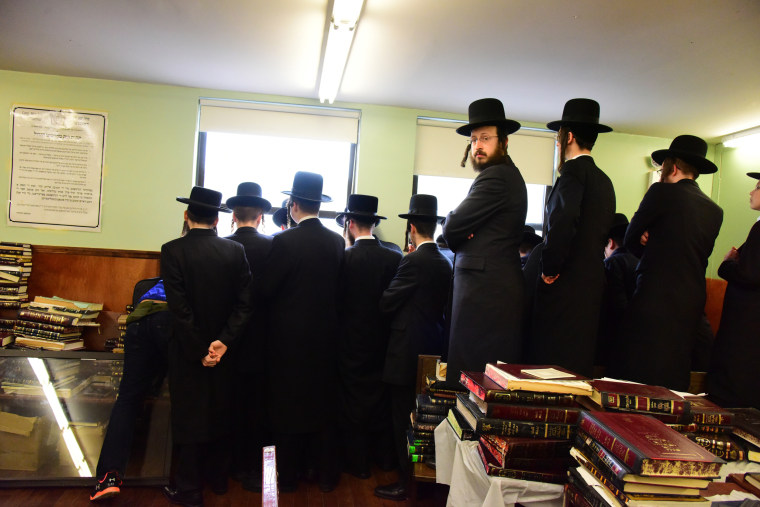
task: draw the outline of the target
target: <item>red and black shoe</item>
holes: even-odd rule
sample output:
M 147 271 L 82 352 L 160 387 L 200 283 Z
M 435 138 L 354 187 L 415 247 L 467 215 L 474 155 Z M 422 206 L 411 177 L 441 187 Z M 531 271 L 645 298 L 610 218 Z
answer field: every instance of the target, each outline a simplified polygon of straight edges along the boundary
M 118 495 L 120 492 L 120 487 L 122 484 L 122 480 L 118 472 L 114 471 L 110 471 L 101 479 L 99 480 L 90 496 L 90 501 L 98 501 Z

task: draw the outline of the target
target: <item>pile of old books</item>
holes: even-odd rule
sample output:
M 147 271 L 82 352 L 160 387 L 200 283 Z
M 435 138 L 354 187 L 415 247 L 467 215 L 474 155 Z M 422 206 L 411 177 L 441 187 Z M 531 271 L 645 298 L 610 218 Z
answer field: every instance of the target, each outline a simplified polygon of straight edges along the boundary
M 691 506 L 703 504 L 702 495 L 714 479 L 719 477 L 724 461 L 660 421 L 647 415 L 627 412 L 595 412 L 583 411 L 580 417 L 578 432 L 571 454 L 579 465 L 569 470 L 565 498 L 569 505 L 602 505 L 657 506 L 682 504 Z
M 20 347 L 50 350 L 73 350 L 85 348 L 82 337 L 83 328 L 99 326 L 95 319 L 104 306 L 100 303 L 90 303 L 65 299 L 57 297 L 43 297 L 37 296 L 24 308 L 19 311 L 18 319 L 14 326 L 15 345 Z
M 731 408 L 734 417 L 732 434 L 740 444 L 744 446 L 745 452 L 745 459 L 752 462 L 760 463 L 760 411 L 756 408 Z
M 458 394 L 455 414 L 479 440 L 478 450 L 487 475 L 544 482 L 563 483 L 567 481 L 567 469 L 571 462 L 569 451 L 581 410 L 575 403 L 575 396 L 588 394 L 592 391 L 585 378 L 557 366 L 535 366 L 498 363 L 486 365 L 485 372 L 462 372 L 460 382 L 468 389 L 467 394 Z
M 415 410 L 410 415 L 412 423 L 407 432 L 408 452 L 412 462 L 430 462 L 435 460 L 435 445 L 433 432 L 440 422 L 444 420 L 450 408 L 454 402 L 453 398 L 427 393 L 417 395 Z
M 32 268 L 32 249 L 30 244 L 6 242 L 0 242 L 0 309 L 18 309 L 24 302 L 28 301 L 27 289 L 28 281 Z

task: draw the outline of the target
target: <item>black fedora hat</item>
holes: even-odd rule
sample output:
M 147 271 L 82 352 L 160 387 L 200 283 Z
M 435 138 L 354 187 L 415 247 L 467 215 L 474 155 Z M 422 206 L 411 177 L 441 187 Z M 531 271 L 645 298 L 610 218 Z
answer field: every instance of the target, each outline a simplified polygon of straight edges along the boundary
M 346 210 L 336 216 L 336 221 L 339 226 L 343 227 L 345 222 L 345 217 L 354 217 L 368 219 L 367 221 L 385 219 L 386 217 L 377 215 L 378 198 L 374 196 L 359 194 L 351 194 L 348 199 Z
M 216 214 L 220 211 L 229 213 L 231 210 L 221 205 L 222 194 L 214 190 L 205 188 L 200 186 L 195 186 L 191 189 L 190 198 L 178 197 L 175 199 L 182 203 L 188 204 L 188 211 L 198 216 L 212 216 Z
M 285 199 L 282 203 L 282 207 L 273 213 L 272 218 L 273 221 L 278 227 L 287 226 L 288 208 L 288 204 L 289 200 Z
M 408 213 L 397 215 L 401 218 L 407 219 L 414 218 L 425 218 L 440 221 L 445 218 L 437 215 L 437 199 L 435 195 L 421 194 L 411 195 Z
M 506 131 L 508 135 L 515 132 L 520 129 L 521 125 L 519 122 L 506 118 L 504 108 L 502 103 L 499 99 L 491 98 L 484 98 L 472 102 L 469 106 L 469 123 L 456 129 L 457 133 L 464 136 L 470 136 L 473 129 L 484 126 L 492 126 L 503 127 Z
M 747 175 L 748 176 L 752 178 L 760 180 L 760 172 L 748 172 Z
M 238 185 L 236 195 L 227 199 L 226 204 L 227 208 L 233 208 L 237 206 L 256 207 L 262 208 L 264 213 L 268 212 L 271 208 L 271 203 L 262 197 L 262 189 L 257 183 L 251 182 L 243 182 Z
M 319 202 L 331 202 L 332 200 L 329 196 L 322 194 L 323 180 L 322 176 L 316 173 L 301 171 L 297 171 L 294 177 L 292 188 L 290 191 L 282 191 L 282 193 L 294 197 L 308 201 Z
M 547 128 L 554 131 L 558 131 L 563 126 L 576 127 L 580 127 L 587 131 L 599 133 L 604 133 L 612 131 L 611 127 L 599 123 L 600 109 L 599 103 L 593 99 L 581 98 L 569 99 L 565 104 L 561 120 L 554 121 L 547 123 Z
M 717 172 L 717 166 L 711 161 L 706 158 L 707 148 L 707 143 L 702 139 L 696 136 L 690 135 L 679 135 L 671 143 L 669 148 L 654 151 L 650 156 L 657 164 L 661 165 L 666 158 L 670 157 L 679 158 L 695 167 L 700 174 L 708 174 Z
M 536 234 L 535 230 L 532 226 L 525 224 L 523 232 L 523 237 L 521 243 L 524 244 L 529 244 L 532 248 L 539 244 L 543 241 L 542 237 Z
M 625 214 L 619 213 L 615 213 L 612 224 L 609 231 L 608 236 L 621 238 L 625 236 L 625 233 L 629 224 L 629 221 Z

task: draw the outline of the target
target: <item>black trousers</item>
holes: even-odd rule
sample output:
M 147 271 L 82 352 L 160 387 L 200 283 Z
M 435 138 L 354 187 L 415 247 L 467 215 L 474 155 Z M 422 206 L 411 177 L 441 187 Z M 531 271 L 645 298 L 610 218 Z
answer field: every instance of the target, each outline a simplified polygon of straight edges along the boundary
M 205 482 L 214 487 L 226 485 L 230 462 L 230 440 L 228 436 L 217 441 L 201 443 L 175 444 L 174 467 L 172 478 L 175 489 L 180 493 L 201 492 Z
M 336 431 L 333 426 L 327 426 L 315 432 L 302 434 L 274 433 L 274 440 L 276 448 L 278 477 L 281 484 L 290 486 L 296 484 L 299 476 L 303 476 L 305 471 L 312 469 L 316 472 L 319 482 L 327 484 L 336 483 L 340 475 L 339 462 L 340 453 L 338 449 L 339 442 Z
M 156 385 L 160 385 L 167 372 L 168 339 L 170 331 L 170 312 L 163 311 L 147 315 L 136 322 L 130 323 L 126 330 L 123 376 L 119 386 L 118 397 L 112 409 L 107 429 L 96 470 L 97 477 L 101 477 L 110 471 L 115 471 L 124 476 L 133 439 L 135 422 L 142 408 L 146 397 Z
M 391 415 L 393 423 L 393 430 L 394 446 L 398 457 L 399 471 L 399 481 L 402 485 L 406 485 L 410 479 L 411 475 L 411 463 L 408 454 L 406 433 L 411 424 L 410 413 L 415 410 L 416 402 L 415 385 L 403 386 L 391 385 Z

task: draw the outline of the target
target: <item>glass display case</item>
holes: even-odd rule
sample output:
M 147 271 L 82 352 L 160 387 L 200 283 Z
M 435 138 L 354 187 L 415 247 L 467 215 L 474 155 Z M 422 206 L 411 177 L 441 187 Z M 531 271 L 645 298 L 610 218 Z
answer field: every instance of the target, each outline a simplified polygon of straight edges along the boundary
M 99 455 L 112 407 L 115 401 L 122 373 L 123 355 L 110 353 L 78 351 L 65 352 L 0 349 L 0 486 L 11 487 L 42 485 L 71 485 L 92 484 Z M 129 483 L 151 485 L 167 483 L 171 459 L 170 424 L 170 409 L 167 383 L 165 379 L 148 398 L 135 426 L 134 439 L 125 478 Z

